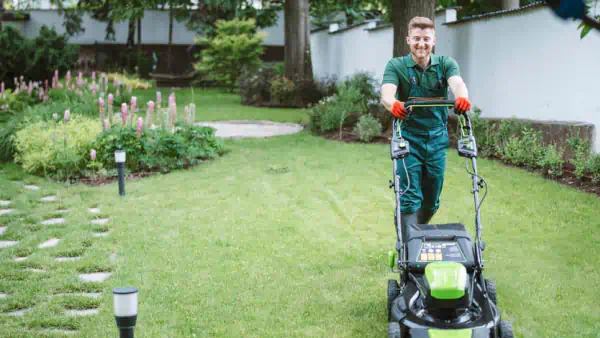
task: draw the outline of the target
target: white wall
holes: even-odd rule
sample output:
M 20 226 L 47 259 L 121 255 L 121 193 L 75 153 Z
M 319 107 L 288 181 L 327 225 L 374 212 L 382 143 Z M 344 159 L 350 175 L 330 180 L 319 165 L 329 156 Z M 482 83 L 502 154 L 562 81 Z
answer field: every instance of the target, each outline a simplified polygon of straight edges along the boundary
M 103 44 L 125 44 L 127 40 L 128 22 L 113 23 L 116 41 L 106 41 L 105 36 L 106 22 L 96 21 L 86 14 L 83 18 L 82 26 L 85 28 L 85 32 L 79 35 L 72 37 L 68 42 L 76 44 L 93 44 L 96 42 Z M 150 10 L 146 10 L 142 23 L 142 44 L 168 44 L 168 32 L 169 19 L 167 11 Z M 30 13 L 30 20 L 24 22 L 19 27 L 25 36 L 29 38 L 36 37 L 42 25 L 53 26 L 61 34 L 65 32 L 63 25 L 64 18 L 57 11 L 49 10 L 32 10 Z M 276 25 L 263 29 L 268 34 L 262 45 L 281 46 L 284 44 L 284 32 L 283 14 L 281 11 Z M 194 43 L 195 32 L 188 30 L 185 26 L 185 22 L 178 22 L 174 19 L 173 44 L 180 45 L 189 45 Z
M 577 22 L 561 20 L 543 5 L 521 11 L 474 20 L 444 24 L 445 18 L 443 11 L 436 16 L 437 54 L 450 56 L 456 59 L 469 90 L 472 103 L 482 109 L 484 117 L 512 117 L 552 121 L 577 121 L 595 124 L 596 131 L 600 126 L 600 32 L 592 31 L 585 39 L 580 40 Z M 365 69 L 374 73 L 378 81 L 382 80 L 384 67 L 392 56 L 393 32 L 392 27 L 368 31 L 364 25 L 336 34 L 329 34 L 327 30 L 313 33 L 311 37 L 311 47 L 314 51 L 312 60 L 316 78 L 328 74 L 335 74 L 341 78 L 351 75 L 360 69 Z M 595 150 L 600 151 L 600 131 L 595 134 Z

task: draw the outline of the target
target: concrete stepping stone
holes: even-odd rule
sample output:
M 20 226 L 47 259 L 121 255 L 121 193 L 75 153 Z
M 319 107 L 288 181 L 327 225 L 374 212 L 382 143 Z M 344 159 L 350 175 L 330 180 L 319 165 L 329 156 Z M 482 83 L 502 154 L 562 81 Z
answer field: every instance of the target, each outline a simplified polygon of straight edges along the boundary
M 103 282 L 107 279 L 112 275 L 112 273 L 100 272 L 95 272 L 97 273 L 81 274 L 79 275 L 79 279 L 84 282 Z
M 108 237 L 108 236 L 110 232 L 111 231 L 106 231 L 108 232 L 97 232 L 93 233 L 93 236 L 96 237 Z
M 11 204 L 13 202 L 9 200 L 0 200 L 0 206 L 7 206 Z
M 50 225 L 63 224 L 65 223 L 65 219 L 63 218 L 52 218 L 50 219 L 49 219 L 42 221 L 42 225 Z
M 97 309 L 87 309 L 85 310 L 68 310 L 65 312 L 67 316 L 84 316 L 95 315 L 99 313 L 99 310 Z
M 53 296 L 57 297 L 76 296 L 85 297 L 93 299 L 98 299 L 100 298 L 102 294 L 100 293 L 62 293 L 60 294 L 56 294 Z
M 109 219 L 107 218 L 103 218 L 101 219 L 95 219 L 91 221 L 92 224 L 101 225 L 107 224 L 109 221 Z
M 14 260 L 16 262 L 20 262 L 24 261 L 28 259 L 28 257 L 15 257 Z
M 11 312 L 7 313 L 7 315 L 12 316 L 24 316 L 25 312 L 28 312 L 32 310 L 31 308 L 27 308 L 25 309 L 18 310 Z
M 54 238 L 52 238 L 42 243 L 37 247 L 42 248 L 54 247 L 59 243 L 60 239 Z
M 8 226 L 1 226 L 0 229 L 0 235 L 4 235 L 2 234 L 6 231 L 7 227 Z
M 25 270 L 30 272 L 43 273 L 47 272 L 46 270 L 34 268 L 26 268 Z
M 91 213 L 99 213 L 100 211 L 100 209 L 98 208 L 88 208 L 88 212 Z
M 13 212 L 15 210 L 13 209 L 0 209 L 0 216 L 8 214 Z
M 47 196 L 40 199 L 40 201 L 56 201 L 57 197 L 53 195 L 49 196 Z
M 8 298 L 8 295 L 4 293 L 0 293 L 0 299 L 4 299 Z
M 18 241 L 0 241 L 0 248 L 5 248 L 13 246 L 18 244 Z
M 56 257 L 55 261 L 59 262 L 74 261 L 79 260 L 82 258 L 79 256 L 75 256 L 77 257 Z
M 24 188 L 28 190 L 33 190 L 35 191 L 41 189 L 38 186 L 34 185 L 25 185 Z

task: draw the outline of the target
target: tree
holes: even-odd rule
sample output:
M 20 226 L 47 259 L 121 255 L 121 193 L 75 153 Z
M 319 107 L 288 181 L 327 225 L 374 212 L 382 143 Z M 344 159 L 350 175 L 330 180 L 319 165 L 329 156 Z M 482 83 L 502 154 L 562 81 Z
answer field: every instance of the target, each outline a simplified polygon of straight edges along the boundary
M 4 0 L 0 0 L 0 32 L 2 32 L 2 20 L 5 9 L 4 8 Z
M 310 38 L 309 7 L 308 0 L 286 0 L 284 6 L 285 23 L 284 34 L 284 59 L 285 77 L 293 81 L 297 88 L 302 88 L 302 83 L 313 83 L 313 74 L 310 47 Z M 297 90 L 296 102 L 302 105 L 301 90 Z
M 433 21 L 435 20 L 435 10 L 436 4 L 435 0 L 392 0 L 392 20 L 394 36 L 393 56 L 397 57 L 408 54 L 410 52 L 410 48 L 406 42 L 406 36 L 408 36 L 408 24 L 411 19 L 416 16 L 423 16 L 429 18 Z

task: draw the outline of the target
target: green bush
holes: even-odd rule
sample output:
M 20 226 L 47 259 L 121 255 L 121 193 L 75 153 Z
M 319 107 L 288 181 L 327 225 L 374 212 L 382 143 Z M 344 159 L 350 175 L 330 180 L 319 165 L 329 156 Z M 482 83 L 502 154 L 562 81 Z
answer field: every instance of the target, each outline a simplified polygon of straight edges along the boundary
M 559 177 L 563 175 L 563 171 L 564 163 L 563 158 L 564 150 L 559 150 L 557 145 L 554 144 L 546 146 L 543 156 L 538 163 L 539 167 L 542 169 L 543 173 L 549 175 L 553 177 Z
M 504 146 L 502 149 L 502 159 L 517 165 L 525 165 L 531 168 L 536 168 L 541 159 L 544 155 L 544 149 L 541 145 L 542 141 L 542 132 L 531 128 L 526 127 L 521 130 L 520 135 L 511 136 L 504 142 Z
M 355 127 L 354 132 L 359 134 L 361 141 L 369 142 L 375 137 L 380 135 L 382 131 L 382 126 L 380 122 L 376 118 L 371 115 L 367 114 L 360 117 L 359 121 Z
M 264 33 L 256 33 L 256 27 L 255 20 L 251 19 L 245 20 L 235 19 L 230 21 L 218 20 L 216 23 L 216 35 L 211 38 L 198 38 L 194 41 L 201 46 L 203 49 L 199 55 L 199 61 L 194 64 L 194 68 L 206 79 L 215 81 L 219 84 L 232 88 L 238 84 L 238 79 L 244 67 L 250 71 L 256 71 L 262 63 L 260 57 L 263 52 L 262 42 L 264 41 Z
M 141 139 L 137 137 L 137 133 L 135 129 L 131 127 L 118 124 L 113 124 L 110 128 L 101 132 L 94 141 L 91 147 L 97 151 L 97 160 L 101 162 L 103 166 L 107 167 L 111 166 L 114 167 L 114 152 L 117 150 L 124 150 L 126 153 L 126 167 L 134 173 L 140 169 L 139 159 L 142 155 L 144 151 L 144 144 Z
M 356 98 L 359 94 L 359 89 L 342 83 L 338 89 L 338 93 L 326 99 L 321 100 L 317 105 L 313 107 L 310 114 L 311 120 L 311 129 L 325 132 L 338 129 L 341 137 L 343 127 L 349 116 L 354 113 L 361 111 L 361 107 L 360 102 L 356 102 Z
M 376 89 L 380 86 L 379 84 L 372 74 L 368 72 L 357 72 L 343 82 L 345 86 L 354 88 L 358 90 L 359 95 L 355 99 L 355 104 L 360 105 L 362 113 L 366 113 L 369 111 L 369 107 L 372 102 L 379 102 L 380 96 Z
M 592 181 L 595 185 L 596 184 L 600 183 L 600 154 L 592 154 L 588 163 L 588 171 L 591 173 L 592 177 Z
M 247 105 L 261 105 L 271 101 L 271 82 L 274 77 L 277 76 L 277 72 L 272 68 L 261 67 L 256 71 L 252 71 L 247 68 L 244 69 L 239 80 L 240 86 L 240 93 L 242 100 L 242 104 Z
M 477 141 L 478 152 L 484 156 L 494 156 L 498 153 L 499 145 L 499 134 L 495 125 L 487 120 L 481 118 L 481 109 L 474 107 L 471 117 L 471 121 L 474 135 Z
M 272 79 L 271 86 L 271 95 L 274 102 L 284 104 L 291 104 L 295 97 L 295 87 L 294 83 L 290 80 L 284 77 L 280 76 L 276 76 Z
M 66 179 L 79 176 L 86 167 L 86 163 L 89 157 L 90 145 L 101 131 L 101 127 L 97 120 L 92 119 L 82 116 L 73 116 L 69 122 L 51 120 L 32 123 L 17 131 L 14 137 L 15 155 L 14 161 L 21 164 L 26 172 L 61 179 Z
M 585 175 L 588 170 L 589 166 L 589 159 L 591 148 L 591 144 L 587 141 L 580 138 L 576 135 L 572 135 L 567 139 L 567 143 L 571 148 L 574 154 L 574 156 L 570 159 L 570 163 L 575 166 L 575 174 L 578 179 L 582 179 Z

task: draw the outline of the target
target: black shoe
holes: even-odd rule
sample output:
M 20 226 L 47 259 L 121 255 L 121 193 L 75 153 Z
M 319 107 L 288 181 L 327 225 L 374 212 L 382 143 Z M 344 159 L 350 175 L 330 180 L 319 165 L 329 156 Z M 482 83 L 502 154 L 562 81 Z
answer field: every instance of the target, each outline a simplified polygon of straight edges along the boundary
M 417 222 L 418 220 L 418 224 L 429 224 L 429 222 L 434 215 L 435 215 L 436 211 L 427 210 L 419 209 L 419 211 L 417 213 L 418 217 Z
M 402 214 L 401 215 L 401 226 L 403 239 L 406 240 L 406 236 L 407 230 L 409 224 L 417 224 L 418 222 L 418 218 L 417 213 L 413 213 L 407 214 L 408 213 L 404 213 Z

